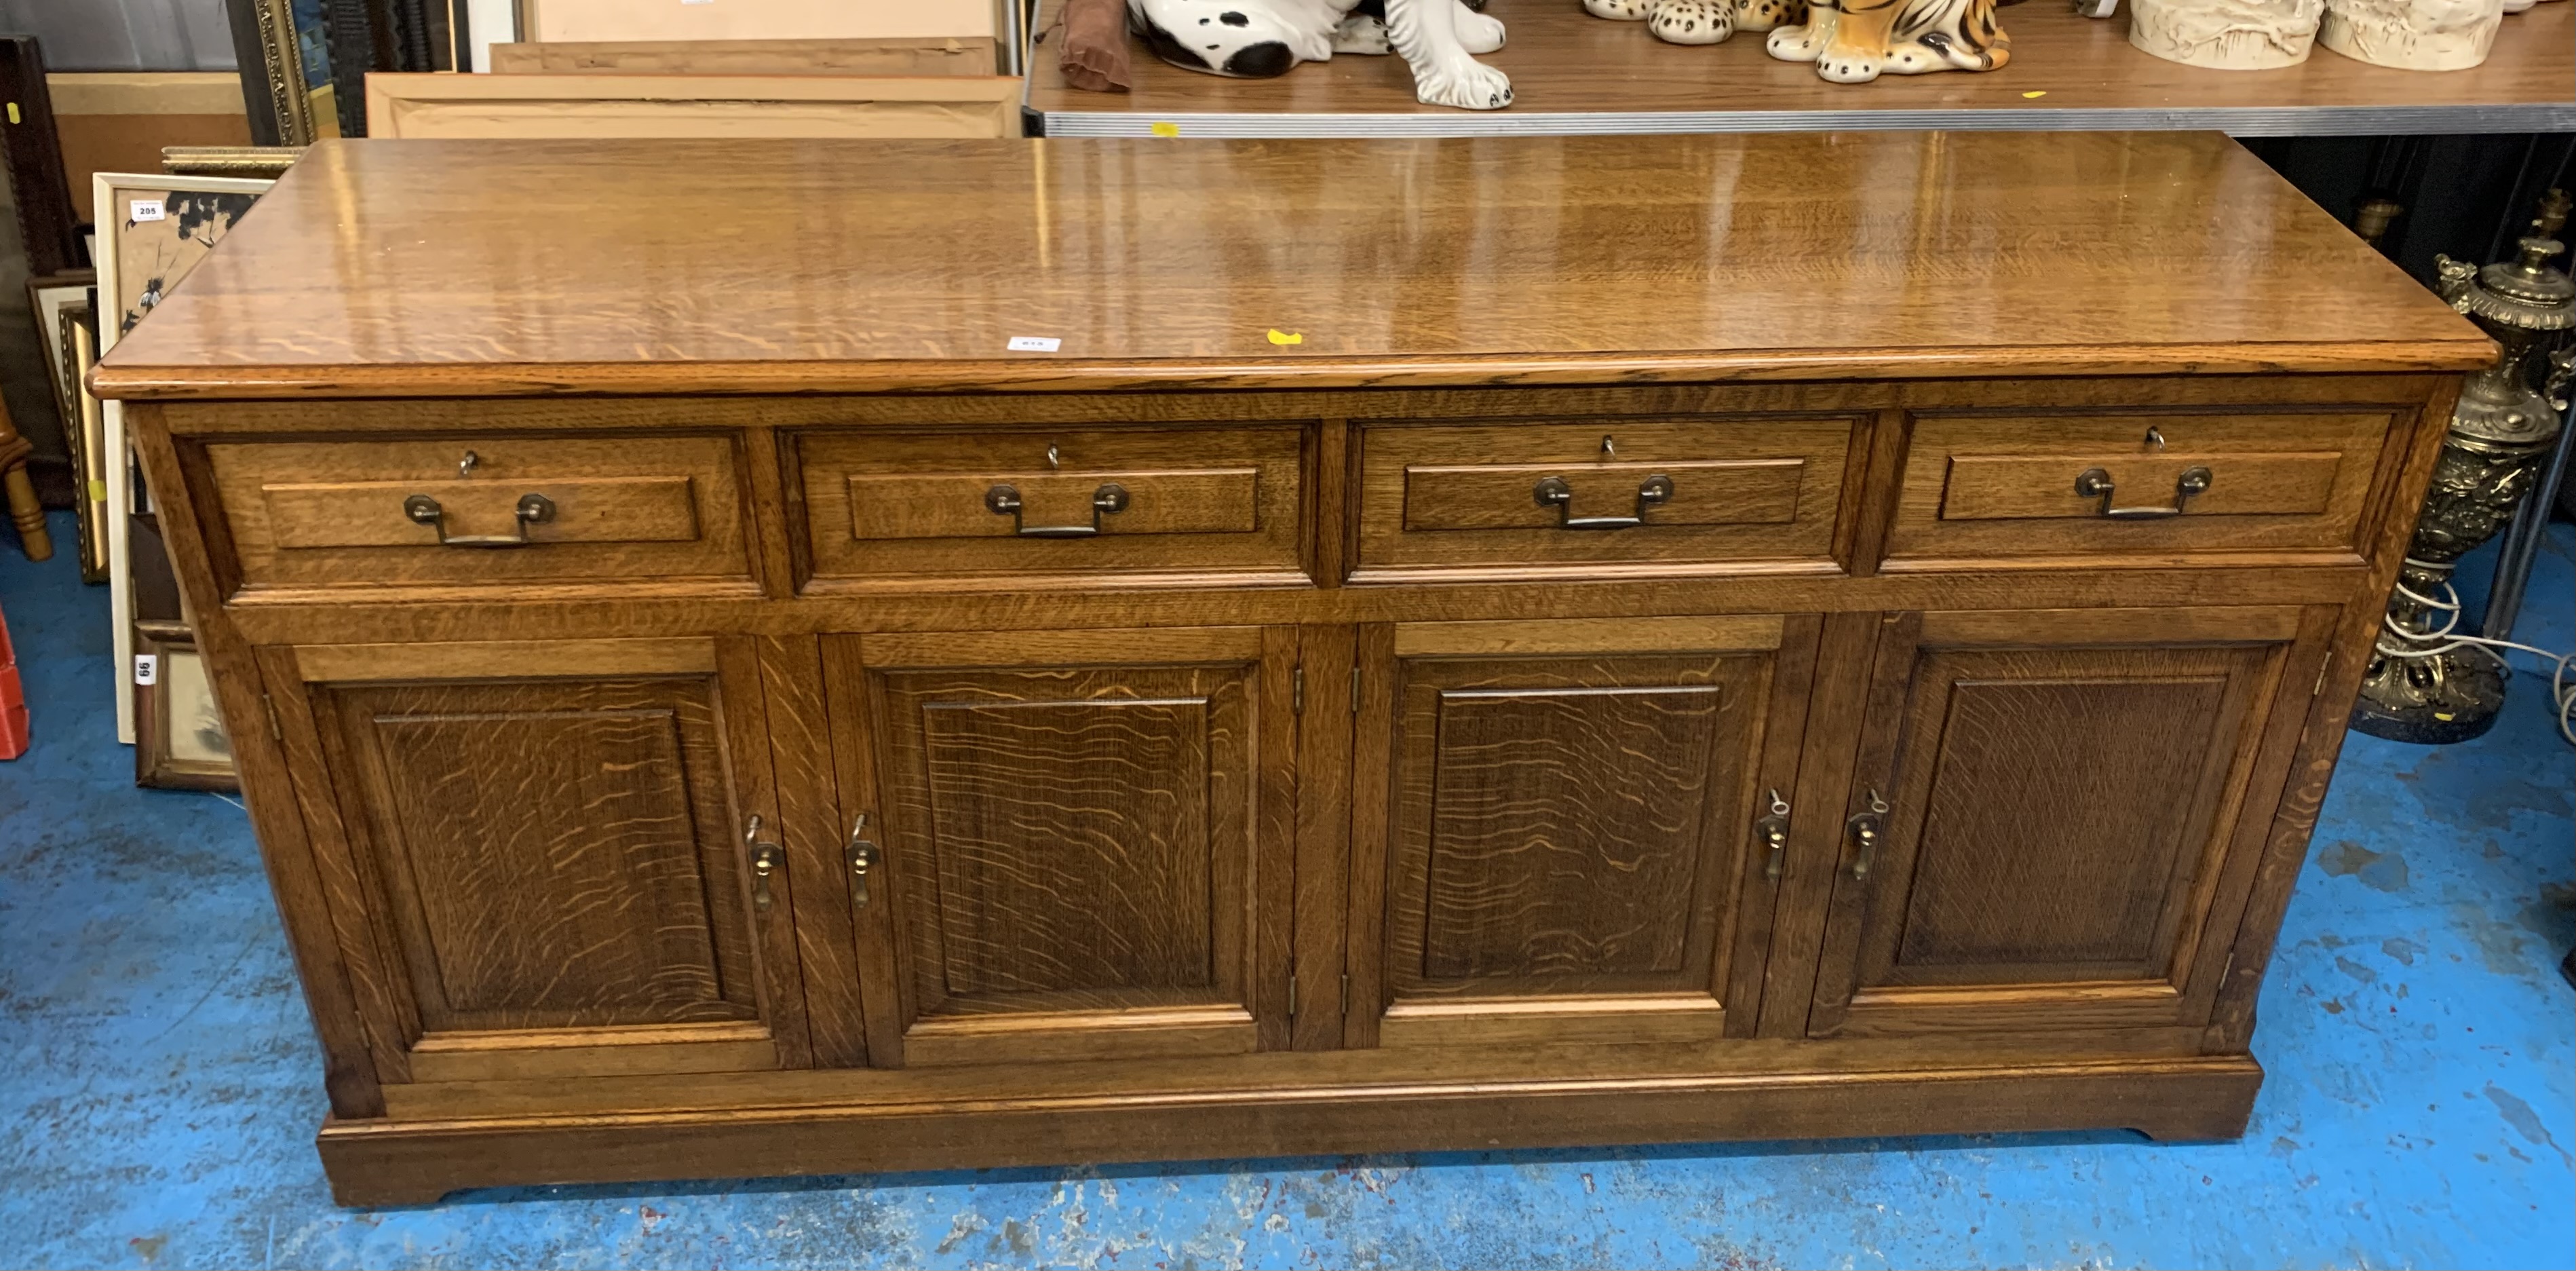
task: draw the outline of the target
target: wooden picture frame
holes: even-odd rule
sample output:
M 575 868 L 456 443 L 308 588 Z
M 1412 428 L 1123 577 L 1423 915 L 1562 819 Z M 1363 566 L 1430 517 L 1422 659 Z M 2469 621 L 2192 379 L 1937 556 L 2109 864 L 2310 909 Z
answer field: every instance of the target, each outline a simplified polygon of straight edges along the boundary
M 79 268 L 86 263 L 79 231 L 80 226 L 54 116 L 46 71 L 37 40 L 31 36 L 0 36 L 0 96 L 10 107 L 0 119 L 0 147 L 31 274 L 45 276 Z
M 978 36 L 901 39 L 552 42 L 495 43 L 489 50 L 490 71 L 501 74 L 576 74 L 580 73 L 769 75 L 784 74 L 898 76 L 992 76 L 997 74 L 996 41 Z
M 276 183 L 265 179 L 182 176 L 154 173 L 101 173 L 94 176 L 93 197 L 101 235 L 98 247 L 97 340 L 100 357 L 178 285 L 259 196 Z M 105 509 L 119 741 L 136 742 L 133 675 L 130 517 L 138 506 L 138 490 L 120 402 L 103 403 L 103 468 L 91 480 L 105 479 Z
M 1019 135 L 1020 79 L 959 76 L 865 77 L 802 75 L 520 74 L 374 74 L 367 78 L 369 135 L 381 138 L 525 138 L 588 139 L 617 137 L 1000 139 Z
M 145 622 L 136 624 L 132 635 L 137 681 L 137 707 L 136 784 L 141 787 L 239 792 L 239 782 L 222 716 L 213 691 L 210 668 L 199 651 L 191 628 L 179 622 Z

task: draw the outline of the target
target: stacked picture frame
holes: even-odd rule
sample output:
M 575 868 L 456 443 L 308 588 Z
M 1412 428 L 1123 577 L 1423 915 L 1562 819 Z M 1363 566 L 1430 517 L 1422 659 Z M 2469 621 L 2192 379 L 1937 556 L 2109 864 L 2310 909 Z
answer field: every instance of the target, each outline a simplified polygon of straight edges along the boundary
M 236 789 L 229 747 L 161 540 L 155 509 L 133 460 L 120 403 L 99 403 L 80 387 L 90 366 L 152 312 L 275 182 L 271 178 L 160 173 L 99 173 L 92 180 L 98 222 L 96 279 L 81 306 L 49 292 L 67 336 L 62 370 L 83 428 L 85 456 L 90 420 L 96 420 L 96 451 L 82 479 L 97 506 L 111 606 L 119 740 L 136 746 L 137 782 L 150 787 Z

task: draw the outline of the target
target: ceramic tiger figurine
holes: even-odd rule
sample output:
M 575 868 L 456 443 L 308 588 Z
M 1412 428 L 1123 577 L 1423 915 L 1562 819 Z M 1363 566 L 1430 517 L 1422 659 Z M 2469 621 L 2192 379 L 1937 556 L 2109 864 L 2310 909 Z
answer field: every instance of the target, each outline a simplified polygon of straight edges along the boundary
M 1945 70 L 1991 71 L 2008 64 L 2009 39 L 1995 19 L 1996 0 L 1814 0 L 1806 24 L 1773 29 L 1765 46 L 1771 55 L 1782 60 L 1816 62 L 1819 77 L 1837 83 L 1866 83 L 1883 73 L 1916 74 Z
M 1586 11 L 1596 17 L 1620 21 L 1643 21 L 1658 39 L 1677 44 L 1714 44 L 1726 39 L 1738 30 L 1757 32 L 1807 21 L 1808 0 L 1583 0 Z

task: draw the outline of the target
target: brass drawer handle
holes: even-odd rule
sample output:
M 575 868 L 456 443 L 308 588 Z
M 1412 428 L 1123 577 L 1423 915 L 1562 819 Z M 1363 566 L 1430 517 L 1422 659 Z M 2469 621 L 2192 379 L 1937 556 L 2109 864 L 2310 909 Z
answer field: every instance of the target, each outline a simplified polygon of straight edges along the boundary
M 1757 821 L 1755 828 L 1768 853 L 1763 870 L 1764 878 L 1775 882 L 1783 876 L 1791 807 L 1779 794 L 1776 788 L 1769 791 L 1768 814 Z
M 2149 506 L 2113 507 L 2116 484 L 2105 469 L 2098 467 L 2086 469 L 2075 481 L 2074 490 L 2080 497 L 2100 499 L 2095 515 L 2111 519 L 2140 520 L 2171 518 L 2182 515 L 2190 499 L 2209 490 L 2214 478 L 2207 466 L 2196 466 L 2183 471 L 2177 479 L 2174 504 L 2170 507 Z
M 770 877 L 784 864 L 784 849 L 780 844 L 761 840 L 762 818 L 755 814 L 749 817 L 744 837 L 748 861 L 753 874 L 753 898 L 756 909 L 764 914 L 774 906 Z
M 1016 487 L 1008 483 L 997 483 L 989 489 L 985 498 L 986 507 L 995 515 L 1009 515 L 1013 520 L 1015 534 L 1025 537 L 1056 538 L 1080 538 L 1096 536 L 1101 532 L 1100 517 L 1124 511 L 1129 504 L 1129 492 L 1113 481 L 1098 486 L 1091 500 L 1092 518 L 1090 525 L 1027 525 L 1022 522 L 1023 501 Z
M 1884 816 L 1891 809 L 1876 789 L 1866 791 L 1867 809 L 1847 819 L 1847 833 L 1857 850 L 1849 868 L 1850 876 L 1856 880 L 1866 879 L 1873 866 L 1875 852 L 1884 834 Z
M 854 910 L 865 910 L 871 902 L 869 874 L 880 863 L 881 855 L 877 846 L 861 837 L 868 818 L 864 811 L 857 818 L 845 847 L 845 863 L 850 873 L 851 900 Z
M 529 545 L 527 526 L 553 519 L 556 509 L 552 501 L 542 494 L 530 493 L 521 497 L 514 510 L 516 533 L 508 535 L 451 536 L 444 525 L 442 505 L 437 500 L 427 495 L 414 494 L 404 500 L 403 509 L 409 520 L 436 528 L 439 543 L 444 546 L 483 548 L 508 548 Z
M 1667 475 L 1655 474 L 1639 484 L 1636 499 L 1637 514 L 1630 516 L 1575 517 L 1571 513 L 1572 487 L 1564 477 L 1549 476 L 1539 480 L 1533 490 L 1535 501 L 1542 506 L 1554 506 L 1560 514 L 1559 528 L 1581 530 L 1632 528 L 1646 524 L 1645 515 L 1650 506 L 1667 502 L 1674 494 L 1674 483 Z

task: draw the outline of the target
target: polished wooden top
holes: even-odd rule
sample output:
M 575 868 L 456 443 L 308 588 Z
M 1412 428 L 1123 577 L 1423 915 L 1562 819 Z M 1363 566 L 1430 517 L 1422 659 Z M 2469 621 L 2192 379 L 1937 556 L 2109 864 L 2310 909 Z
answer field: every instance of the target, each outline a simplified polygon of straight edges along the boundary
M 1169 67 L 1134 40 L 1132 93 L 1093 93 L 1065 85 L 1053 47 L 1042 44 L 1031 60 L 1028 105 L 1041 113 L 1114 112 L 1153 118 L 1208 113 L 1404 114 L 1461 119 L 1480 124 L 1529 113 L 1796 112 L 1992 112 L 2016 117 L 1984 124 L 1951 116 L 1938 126 L 2055 127 L 2048 117 L 2069 112 L 2330 109 L 2389 112 L 2554 105 L 2576 108 L 2576 4 L 2544 4 L 2508 17 L 2486 64 L 2467 72 L 2427 73 L 2375 66 L 2319 48 L 2299 66 L 2257 72 L 2194 68 L 2158 58 L 2128 44 L 2129 13 L 2104 20 L 2088 19 L 2055 2 L 2016 5 L 1997 15 L 2013 42 L 2010 64 L 1996 72 L 1886 76 L 1864 87 L 1828 83 L 1810 65 L 1770 58 L 1761 33 L 1742 33 L 1717 46 L 1677 46 L 1654 39 L 1641 23 L 1594 19 L 1574 0 L 1504 5 L 1508 47 L 1478 59 L 1512 76 L 1516 104 L 1501 112 L 1465 112 L 1416 102 L 1409 70 L 1395 57 L 1340 56 L 1272 80 L 1228 79 Z M 2388 121 L 2330 128 L 2338 132 L 2395 131 Z M 2084 126 L 2174 127 L 2150 121 L 2107 125 L 2097 118 Z M 2452 131 L 2493 131 L 2464 117 Z
M 2484 337 L 2232 142 L 2212 134 L 1864 134 L 1327 142 L 328 141 L 295 168 L 94 374 L 101 395 L 118 397 L 632 393 L 1438 384 L 2474 368 L 2491 356 Z M 1012 352 L 1018 336 L 1061 341 L 1053 352 Z

